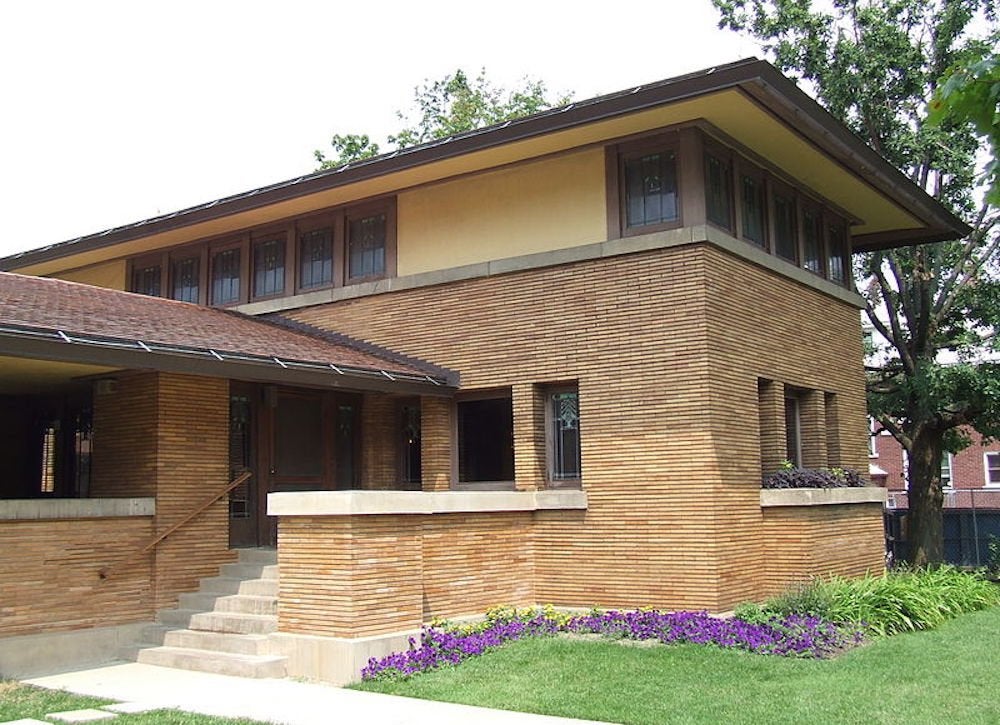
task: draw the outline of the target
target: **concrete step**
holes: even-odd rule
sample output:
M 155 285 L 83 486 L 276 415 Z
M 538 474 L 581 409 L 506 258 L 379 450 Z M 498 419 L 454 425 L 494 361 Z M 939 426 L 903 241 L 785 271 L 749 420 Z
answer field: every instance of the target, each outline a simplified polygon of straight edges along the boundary
M 140 650 L 137 654 L 137 661 L 146 664 L 251 678 L 278 678 L 285 677 L 287 673 L 287 658 L 279 656 L 238 654 L 180 647 L 160 646 Z
M 205 650 L 247 655 L 269 655 L 268 646 L 269 639 L 267 635 L 257 634 L 236 634 L 183 629 L 174 629 L 166 632 L 159 644 L 177 648 Z
M 239 559 L 239 563 L 252 564 L 273 565 L 277 564 L 277 553 L 276 549 L 247 548 L 248 549 L 237 549 Z
M 203 578 L 200 583 L 199 592 L 219 594 L 244 594 L 262 596 L 278 596 L 279 584 L 278 579 L 253 579 L 247 580 L 230 577 L 220 577 Z
M 225 595 L 213 593 L 197 592 L 182 594 L 179 599 L 180 608 L 203 611 L 238 612 L 261 615 L 277 615 L 277 597 L 242 594 L 233 594 Z
M 185 627 L 189 626 L 192 615 L 201 613 L 201 610 L 183 609 L 170 609 L 168 610 L 160 610 L 156 616 L 156 622 L 160 624 L 167 625 L 171 627 Z
M 265 564 L 231 563 L 221 565 L 220 572 L 220 576 L 241 579 L 278 579 L 278 566 L 274 564 L 269 565 Z
M 277 630 L 277 617 L 273 616 L 228 612 L 213 612 L 192 612 L 186 625 L 188 629 L 213 632 L 244 634 L 268 634 Z

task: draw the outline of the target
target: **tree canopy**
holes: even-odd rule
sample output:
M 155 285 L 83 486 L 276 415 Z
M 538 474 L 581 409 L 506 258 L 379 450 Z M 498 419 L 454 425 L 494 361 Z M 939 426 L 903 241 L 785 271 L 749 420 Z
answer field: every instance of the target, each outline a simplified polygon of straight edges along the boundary
M 414 89 L 414 102 L 411 110 L 397 112 L 397 116 L 404 125 L 400 130 L 388 137 L 386 142 L 390 150 L 404 148 L 479 128 L 530 115 L 549 108 L 567 103 L 570 99 L 569 95 L 550 97 L 544 82 L 525 78 L 517 88 L 507 90 L 493 84 L 487 77 L 485 68 L 473 79 L 460 69 L 439 80 L 428 81 Z M 320 169 L 335 168 L 349 162 L 374 157 L 380 153 L 380 145 L 363 134 L 336 134 L 331 141 L 334 155 L 328 157 L 322 150 L 314 151 Z
M 991 52 L 997 40 L 996 0 L 831 0 L 816 8 L 810 0 L 712 0 L 720 14 L 720 26 L 751 34 L 784 72 L 806 84 L 826 108 L 929 193 L 969 223 L 972 232 L 962 240 L 904 247 L 856 256 L 855 270 L 868 321 L 888 341 L 888 361 L 868 376 L 869 413 L 900 442 L 908 454 L 910 558 L 915 564 L 934 563 L 943 560 L 941 452 L 968 446 L 967 425 L 989 438 L 1000 436 L 1000 365 L 988 360 L 990 351 L 996 351 L 1000 312 L 998 212 L 986 202 L 974 167 L 982 144 L 970 126 L 983 117 L 974 111 L 981 90 L 965 80 L 996 69 L 965 65 Z M 955 113 L 932 125 L 926 120 L 933 97 Z M 940 84 L 950 68 L 974 67 L 973 74 Z

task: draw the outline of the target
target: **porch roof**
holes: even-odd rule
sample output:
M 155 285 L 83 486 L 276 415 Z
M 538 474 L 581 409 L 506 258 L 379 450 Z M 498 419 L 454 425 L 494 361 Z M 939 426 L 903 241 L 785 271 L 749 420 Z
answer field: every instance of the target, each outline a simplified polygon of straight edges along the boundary
M 444 395 L 452 393 L 458 381 L 456 373 L 353 338 L 298 325 L 277 316 L 264 320 L 235 312 L 59 280 L 0 272 L 0 347 L 4 355 L 133 369 L 147 369 L 292 384 L 390 392 Z

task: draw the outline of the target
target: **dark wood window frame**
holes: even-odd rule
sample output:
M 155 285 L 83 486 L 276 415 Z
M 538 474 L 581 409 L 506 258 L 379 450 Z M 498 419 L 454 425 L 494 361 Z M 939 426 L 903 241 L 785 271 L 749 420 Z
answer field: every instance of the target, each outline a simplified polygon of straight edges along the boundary
M 792 264 L 798 265 L 801 255 L 801 231 L 799 192 L 793 187 L 769 175 L 768 180 L 769 188 L 768 192 L 769 200 L 769 226 L 770 250 L 773 255 Z M 778 247 L 778 233 L 779 215 L 777 211 L 777 202 L 779 197 L 787 199 L 790 203 L 791 212 L 793 216 L 792 222 L 793 236 L 793 253 L 792 257 L 783 256 Z
M 735 201 L 738 236 L 742 240 L 773 253 L 773 239 L 770 233 L 769 220 L 772 215 L 769 208 L 771 203 L 767 180 L 768 176 L 763 169 L 741 157 L 737 156 L 733 174 L 737 191 Z M 757 240 L 749 236 L 747 220 L 744 212 L 747 206 L 745 179 L 750 181 L 756 185 L 760 193 L 759 203 L 761 212 L 760 227 L 761 238 Z
M 737 196 L 735 188 L 734 155 L 731 149 L 713 142 L 702 134 L 702 139 L 704 174 L 704 191 L 706 202 L 706 223 L 713 225 L 735 236 L 736 232 L 736 210 Z M 709 218 L 708 202 L 709 178 L 709 162 L 712 158 L 724 168 L 724 189 L 728 194 L 728 222 L 723 224 L 716 220 Z
M 625 237 L 641 235 L 683 227 L 683 213 L 684 191 L 680 134 L 676 130 L 622 142 L 612 146 L 606 154 L 608 213 L 609 231 L 613 232 L 613 237 Z M 652 224 L 629 226 L 627 222 L 627 199 L 625 179 L 625 165 L 626 161 L 664 152 L 670 153 L 674 155 L 676 219 Z
M 546 451 L 546 487 L 551 488 L 580 488 L 582 484 L 582 446 L 579 400 L 579 386 L 575 383 L 563 383 L 544 386 L 544 416 Z M 561 474 L 556 470 L 558 465 L 557 443 L 555 431 L 556 416 L 553 407 L 553 395 L 571 393 L 576 394 L 577 408 L 577 476 L 570 477 Z
M 135 272 L 145 266 L 160 266 L 160 296 L 169 298 L 173 296 L 172 264 L 188 258 L 199 257 L 199 304 L 229 307 L 255 301 L 262 301 L 393 277 L 397 275 L 396 197 L 391 196 L 351 205 L 327 209 L 317 213 L 288 219 L 235 233 L 203 240 L 128 259 L 125 267 L 130 291 L 135 291 Z M 351 279 L 347 278 L 349 263 L 346 252 L 346 229 L 351 218 L 384 213 L 386 221 L 384 268 L 383 273 Z M 303 287 L 301 276 L 301 236 L 317 229 L 330 229 L 332 278 L 329 282 Z M 277 238 L 283 239 L 285 273 L 284 287 L 280 292 L 256 294 L 254 274 L 255 252 L 259 244 Z M 240 294 L 235 301 L 217 304 L 213 296 L 213 282 L 215 255 L 229 249 L 240 249 Z
M 509 401 L 511 408 L 511 437 L 512 457 L 516 462 L 516 453 L 513 449 L 514 430 L 515 424 L 513 412 L 513 390 L 508 387 L 503 387 L 464 392 L 456 396 L 453 405 L 453 413 L 452 449 L 454 453 L 452 460 L 452 488 L 459 490 L 514 490 L 516 472 L 512 463 L 511 470 L 512 476 L 508 479 L 484 481 L 460 481 L 460 433 L 459 406 L 464 403 L 489 400 L 504 400 Z

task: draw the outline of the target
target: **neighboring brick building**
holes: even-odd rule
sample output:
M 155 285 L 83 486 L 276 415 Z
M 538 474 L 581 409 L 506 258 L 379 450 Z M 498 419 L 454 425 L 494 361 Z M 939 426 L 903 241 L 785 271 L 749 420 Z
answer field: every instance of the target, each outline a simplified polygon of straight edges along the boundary
M 86 494 L 153 497 L 154 521 L 133 525 L 132 539 L 165 527 L 243 468 L 254 477 L 221 504 L 133 564 L 131 589 L 147 605 L 94 612 L 86 626 L 127 624 L 180 596 L 184 580 L 236 555 L 229 547 L 276 545 L 280 572 L 275 646 L 288 653 L 292 673 L 324 677 L 323 657 L 355 658 L 390 646 L 429 617 L 472 615 L 491 604 L 730 609 L 742 600 L 763 598 L 813 574 L 858 575 L 883 566 L 882 488 L 832 492 L 761 492 L 760 479 L 787 458 L 808 466 L 863 467 L 866 460 L 860 300 L 850 284 L 850 252 L 962 236 L 966 228 L 766 63 L 750 60 L 617 93 L 1 260 L 0 269 L 79 282 L 36 281 L 38 294 L 105 300 L 91 315 L 45 314 L 44 302 L 25 318 L 15 303 L 1 317 L 0 384 L 40 421 L 9 454 L 21 471 L 0 497 Z M 78 628 L 56 605 L 20 622 L 11 634 Z M 3 569 L 0 592 L 17 583 L 22 603 L 47 594 L 43 576 L 25 585 L 22 566 Z M 84 586 L 101 591 L 92 574 L 113 556 L 97 547 L 85 556 Z M 70 561 L 48 537 L 21 560 Z M 0 426 L 18 430 L 17 420 L 0 415 Z M 90 524 L 76 516 L 81 538 Z

